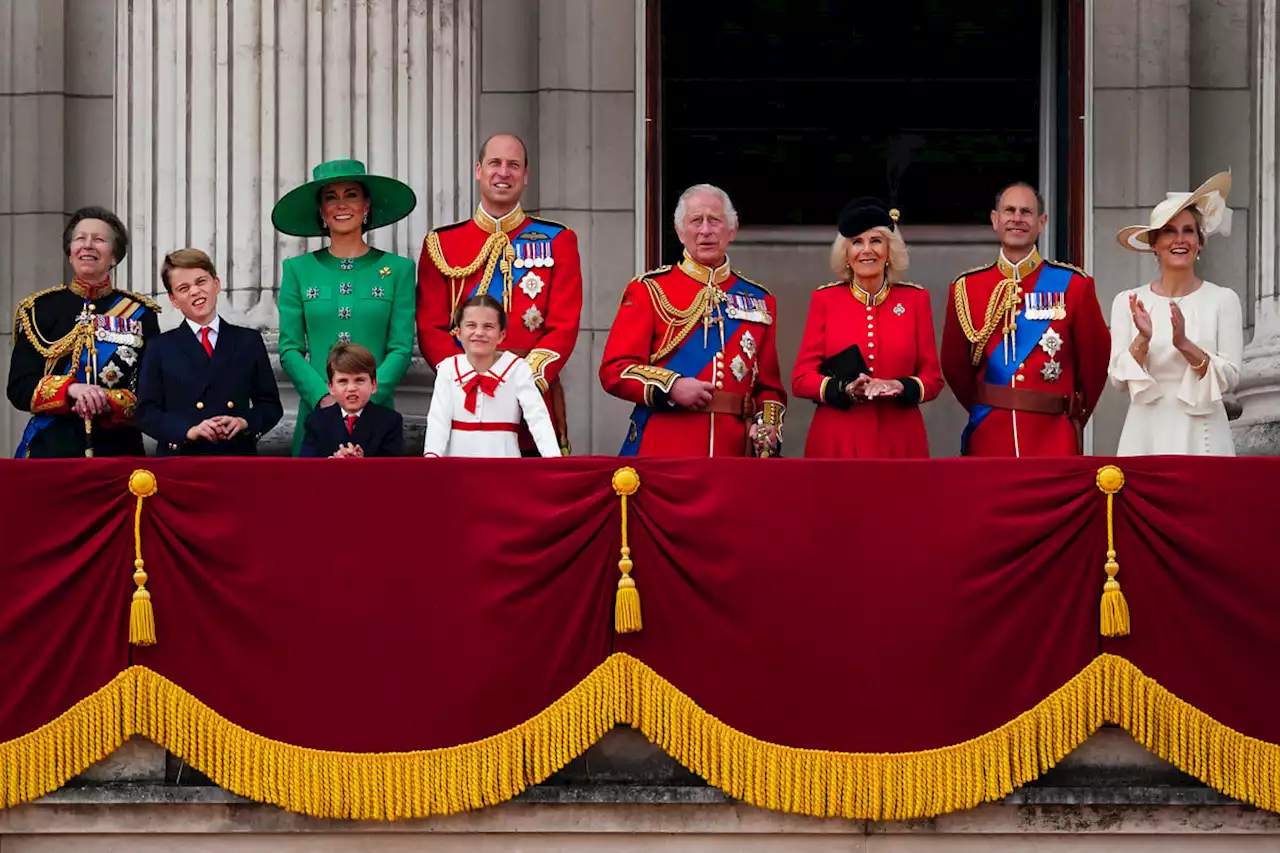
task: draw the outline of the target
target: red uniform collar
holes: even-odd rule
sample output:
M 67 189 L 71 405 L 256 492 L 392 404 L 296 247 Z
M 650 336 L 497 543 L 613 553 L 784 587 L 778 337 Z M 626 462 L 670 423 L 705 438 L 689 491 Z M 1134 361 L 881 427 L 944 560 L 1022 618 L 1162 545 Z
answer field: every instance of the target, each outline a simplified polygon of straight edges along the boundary
M 74 278 L 70 285 L 68 285 L 68 289 L 85 299 L 91 300 L 99 298 L 112 289 L 112 284 L 109 276 L 102 281 L 96 284 L 90 284 L 78 278 Z

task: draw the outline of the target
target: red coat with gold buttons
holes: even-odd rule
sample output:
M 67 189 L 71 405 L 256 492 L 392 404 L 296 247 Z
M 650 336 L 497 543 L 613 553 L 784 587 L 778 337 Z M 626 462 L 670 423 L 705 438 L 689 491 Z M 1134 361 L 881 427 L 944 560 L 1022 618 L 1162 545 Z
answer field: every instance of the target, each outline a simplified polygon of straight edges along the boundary
M 816 401 L 819 406 L 808 434 L 804 456 L 820 458 L 927 458 L 930 451 L 919 405 L 937 397 L 943 387 L 928 293 L 917 285 L 903 282 L 886 285 L 884 289 L 871 296 L 850 283 L 838 282 L 820 287 L 813 295 L 793 376 L 793 395 Z M 854 403 L 843 391 L 838 378 L 821 374 L 820 363 L 857 344 L 872 378 L 900 380 L 905 388 L 901 396 Z
M 1078 456 L 1078 432 L 1092 413 L 1106 383 L 1111 337 L 1097 298 L 1093 279 L 1075 268 L 1042 259 L 1035 251 L 1016 266 L 1002 257 L 992 264 L 963 274 L 952 285 L 940 357 L 944 376 L 961 404 L 971 413 L 971 428 L 966 431 L 965 456 Z M 987 381 L 988 367 L 1014 349 L 1012 336 L 1004 333 L 1007 318 L 1000 312 L 987 323 L 988 304 L 1005 281 L 1014 281 L 1018 287 L 1013 301 L 1018 315 L 1025 314 L 1046 264 L 1071 271 L 1061 302 L 1061 316 L 1055 316 L 1024 360 L 1007 368 L 1010 378 L 1004 387 L 1073 400 L 1074 417 L 995 407 L 974 427 L 974 415 L 981 405 L 980 386 Z
M 747 433 L 755 412 L 762 412 L 765 421 L 781 428 L 786 399 L 779 368 L 775 341 L 776 301 L 764 288 L 735 274 L 726 263 L 714 270 L 686 259 L 680 266 L 662 268 L 635 279 L 627 286 L 605 347 L 599 374 L 605 392 L 637 404 L 621 454 L 653 456 L 741 456 L 749 454 Z M 696 378 L 712 384 L 716 390 L 716 404 L 723 412 L 694 412 L 675 407 L 668 395 L 677 378 Z M 728 407 L 741 406 L 739 413 L 728 413 Z

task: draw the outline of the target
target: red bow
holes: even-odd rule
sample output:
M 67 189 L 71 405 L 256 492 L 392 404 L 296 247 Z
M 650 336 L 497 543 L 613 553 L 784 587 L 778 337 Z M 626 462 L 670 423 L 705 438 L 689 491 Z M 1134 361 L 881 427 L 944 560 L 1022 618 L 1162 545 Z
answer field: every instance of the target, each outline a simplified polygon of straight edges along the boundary
M 487 374 L 477 374 L 464 384 L 465 398 L 465 407 L 468 412 L 474 414 L 476 410 L 477 396 L 478 392 L 482 391 L 488 396 L 493 397 L 500 381 L 494 376 Z

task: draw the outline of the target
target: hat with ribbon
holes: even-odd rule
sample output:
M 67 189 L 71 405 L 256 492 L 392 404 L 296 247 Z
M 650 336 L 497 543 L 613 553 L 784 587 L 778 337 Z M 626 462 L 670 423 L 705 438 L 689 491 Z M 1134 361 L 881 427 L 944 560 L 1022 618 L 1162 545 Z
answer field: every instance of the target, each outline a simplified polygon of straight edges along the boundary
M 837 222 L 839 233 L 846 238 L 852 238 L 875 227 L 886 227 L 891 231 L 895 230 L 898 217 L 898 210 L 889 208 L 882 200 L 871 197 L 861 197 L 851 201 L 842 209 Z
M 278 231 L 295 236 L 308 237 L 324 236 L 325 232 L 318 210 L 321 192 L 328 185 L 345 182 L 359 182 L 364 188 L 371 201 L 369 215 L 365 230 L 369 231 L 392 224 L 408 216 L 416 206 L 416 195 L 409 186 L 395 179 L 368 173 L 363 162 L 351 158 L 324 162 L 312 169 L 312 180 L 286 193 L 275 205 L 272 212 L 272 224 Z
M 1152 245 L 1158 232 L 1182 211 L 1195 207 L 1201 218 L 1205 237 L 1215 234 L 1229 236 L 1232 216 L 1232 211 L 1227 207 L 1226 200 L 1231 187 L 1231 173 L 1227 171 L 1216 174 L 1191 193 L 1167 193 L 1166 199 L 1157 204 L 1152 211 L 1148 225 L 1134 225 L 1123 228 L 1117 234 L 1117 240 L 1123 247 L 1132 251 L 1143 252 L 1153 252 Z

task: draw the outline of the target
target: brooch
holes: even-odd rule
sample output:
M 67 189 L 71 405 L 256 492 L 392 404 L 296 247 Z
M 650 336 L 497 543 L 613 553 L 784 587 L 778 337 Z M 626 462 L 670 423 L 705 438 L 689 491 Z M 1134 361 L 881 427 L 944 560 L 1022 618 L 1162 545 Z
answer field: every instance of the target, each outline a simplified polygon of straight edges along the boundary
M 353 288 L 351 282 L 344 282 L 340 284 L 340 295 L 351 295 Z
M 311 287 L 307 289 L 306 295 L 308 299 L 317 299 L 319 295 L 319 290 L 315 287 Z
M 393 273 L 389 266 L 385 266 L 379 270 L 379 275 L 384 278 L 389 276 Z
M 373 287 L 371 291 L 371 297 L 381 299 L 384 295 L 384 289 L 380 287 Z
M 339 318 L 343 320 L 350 320 L 352 313 L 351 308 L 347 307 L 343 307 L 339 309 L 338 314 Z

